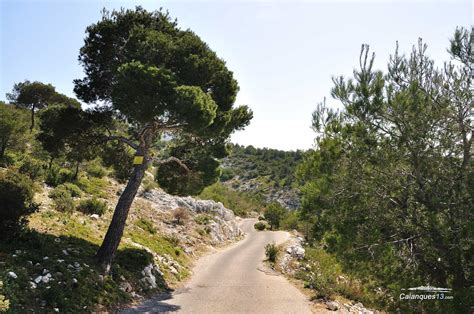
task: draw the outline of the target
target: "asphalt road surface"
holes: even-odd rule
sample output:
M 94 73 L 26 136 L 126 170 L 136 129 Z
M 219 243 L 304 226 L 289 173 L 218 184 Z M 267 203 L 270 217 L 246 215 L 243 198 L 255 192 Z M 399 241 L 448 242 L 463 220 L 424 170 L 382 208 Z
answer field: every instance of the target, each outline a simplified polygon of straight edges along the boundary
M 241 229 L 248 234 L 245 239 L 218 252 L 204 257 L 199 260 L 193 270 L 193 276 L 185 286 L 167 295 L 159 295 L 123 312 L 124 313 L 141 313 L 145 312 L 154 313 L 170 312 L 193 313 L 311 313 L 307 299 L 303 294 L 283 277 L 271 272 L 266 271 L 263 262 L 265 258 L 264 249 L 265 244 L 273 242 L 284 243 L 289 237 L 289 233 L 280 231 L 273 232 L 269 231 L 259 232 L 254 230 L 253 225 L 256 219 L 244 219 L 241 223 Z

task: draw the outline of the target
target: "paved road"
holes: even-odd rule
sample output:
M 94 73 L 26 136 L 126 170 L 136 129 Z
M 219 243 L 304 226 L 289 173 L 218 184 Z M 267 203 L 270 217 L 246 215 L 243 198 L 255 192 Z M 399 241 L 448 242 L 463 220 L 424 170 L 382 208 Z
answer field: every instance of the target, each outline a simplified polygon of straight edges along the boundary
M 281 231 L 275 232 L 256 232 L 253 227 L 255 219 L 244 219 L 241 224 L 241 229 L 248 234 L 245 239 L 221 251 L 201 258 L 197 263 L 193 271 L 193 276 L 184 288 L 177 290 L 171 294 L 158 296 L 124 312 L 126 313 L 149 312 L 216 313 L 311 313 L 306 297 L 283 277 L 263 271 L 264 246 L 271 242 L 281 243 L 289 239 L 289 234 Z

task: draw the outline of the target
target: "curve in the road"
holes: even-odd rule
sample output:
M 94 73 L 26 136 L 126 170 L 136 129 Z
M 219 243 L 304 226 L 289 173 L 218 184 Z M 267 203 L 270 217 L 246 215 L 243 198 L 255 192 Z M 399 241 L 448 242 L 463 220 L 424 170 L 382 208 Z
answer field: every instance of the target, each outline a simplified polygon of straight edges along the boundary
M 264 246 L 270 242 L 282 243 L 289 238 L 289 233 L 280 231 L 272 232 L 256 232 L 253 227 L 256 219 L 244 219 L 241 224 L 241 228 L 248 236 L 242 241 L 214 254 L 203 257 L 197 263 L 193 271 L 194 275 L 185 287 L 167 295 L 159 295 L 123 312 L 124 313 L 137 313 L 149 312 L 153 313 L 166 312 L 199 313 L 311 313 L 307 299 L 302 293 L 281 276 L 270 275 L 261 271 L 264 258 Z

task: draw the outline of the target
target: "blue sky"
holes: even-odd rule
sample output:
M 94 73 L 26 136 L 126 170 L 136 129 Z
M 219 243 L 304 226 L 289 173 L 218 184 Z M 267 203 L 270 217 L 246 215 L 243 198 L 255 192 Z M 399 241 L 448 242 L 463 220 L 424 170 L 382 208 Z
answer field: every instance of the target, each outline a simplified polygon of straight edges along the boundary
M 331 77 L 335 75 L 350 75 L 357 64 L 361 43 L 368 43 L 376 54 L 376 67 L 383 69 L 398 40 L 402 52 L 408 52 L 421 36 L 429 46 L 428 53 L 440 64 L 449 58 L 445 48 L 456 26 L 470 27 L 473 23 L 473 6 L 472 1 L 306 1 L 154 1 L 31 0 L 0 0 L 0 100 L 5 100 L 5 93 L 10 91 L 14 83 L 26 79 L 51 83 L 62 93 L 74 97 L 72 80 L 83 76 L 82 69 L 77 61 L 78 51 L 82 45 L 86 26 L 97 21 L 104 6 L 108 9 L 141 5 L 148 9 L 166 8 L 182 28 L 191 28 L 225 60 L 239 82 L 240 90 L 236 103 L 249 105 L 254 111 L 254 118 L 250 126 L 233 136 L 233 141 L 241 144 L 282 149 L 307 149 L 313 146 L 314 135 L 310 128 L 311 114 L 317 103 L 329 96 L 332 85 Z M 334 100 L 328 99 L 328 103 L 338 105 Z

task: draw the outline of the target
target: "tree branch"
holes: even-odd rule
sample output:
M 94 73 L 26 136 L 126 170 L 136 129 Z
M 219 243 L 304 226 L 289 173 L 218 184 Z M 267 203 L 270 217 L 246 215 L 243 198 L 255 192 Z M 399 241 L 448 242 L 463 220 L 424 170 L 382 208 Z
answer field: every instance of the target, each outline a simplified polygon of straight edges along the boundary
M 104 138 L 106 141 L 117 140 L 124 143 L 128 145 L 132 148 L 136 150 L 138 149 L 138 145 L 131 140 L 121 136 L 108 136 Z
M 172 157 L 167 158 L 163 160 L 161 160 L 156 158 L 152 159 L 157 163 L 161 165 L 162 164 L 168 163 L 173 161 L 174 162 L 175 162 L 187 172 L 191 171 L 190 170 L 188 167 L 183 161 L 176 157 L 170 156 Z

